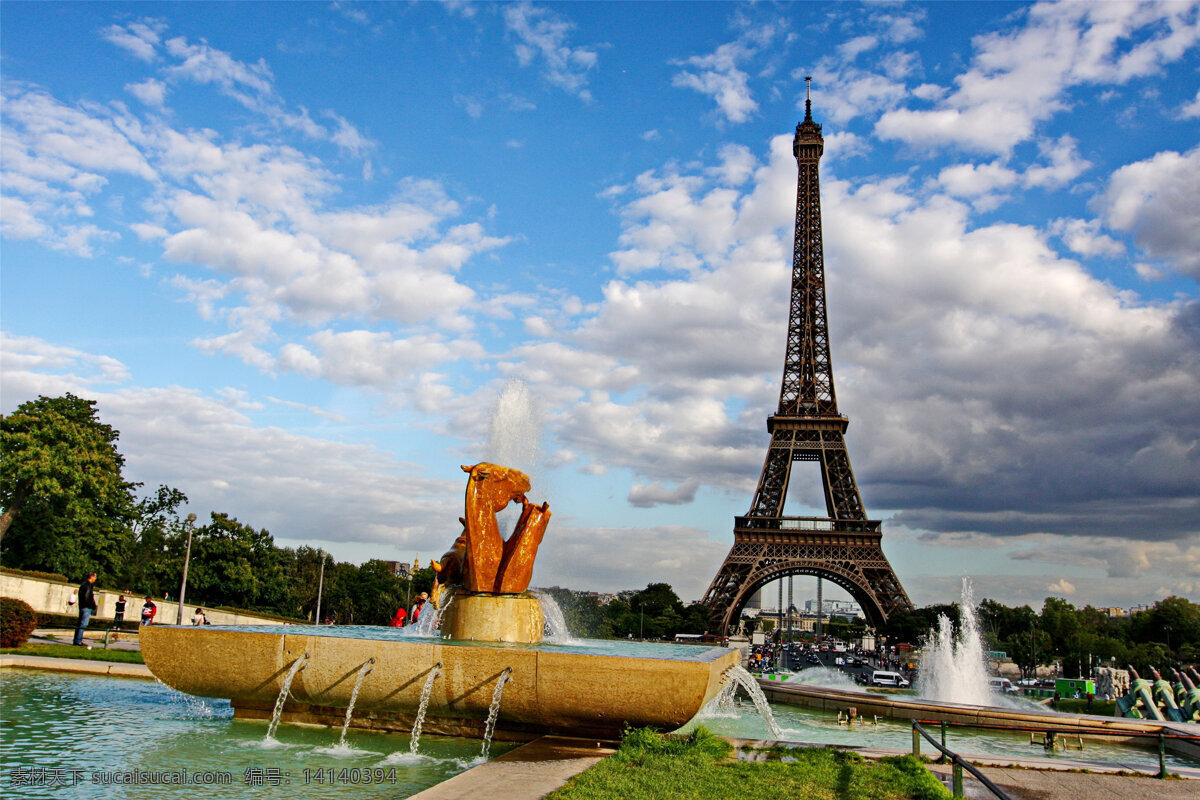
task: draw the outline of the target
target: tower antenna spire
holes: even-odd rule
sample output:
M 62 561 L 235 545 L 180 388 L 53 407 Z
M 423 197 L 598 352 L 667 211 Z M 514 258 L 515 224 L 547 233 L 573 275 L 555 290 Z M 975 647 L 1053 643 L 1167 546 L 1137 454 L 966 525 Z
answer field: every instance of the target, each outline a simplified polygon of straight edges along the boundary
M 805 76 L 806 86 L 806 110 L 805 121 L 810 122 L 812 121 L 811 108 L 811 86 L 812 76 Z

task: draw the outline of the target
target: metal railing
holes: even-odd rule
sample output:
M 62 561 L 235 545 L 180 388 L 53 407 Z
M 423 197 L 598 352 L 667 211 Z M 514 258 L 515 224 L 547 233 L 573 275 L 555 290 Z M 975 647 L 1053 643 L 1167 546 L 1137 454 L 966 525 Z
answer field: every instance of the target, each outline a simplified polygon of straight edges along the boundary
M 955 798 L 964 797 L 963 784 L 963 769 L 969 772 L 1000 800 L 1012 800 L 1012 798 L 985 776 L 978 769 L 955 753 L 945 747 L 946 723 L 941 723 L 941 736 L 942 740 L 941 745 L 926 731 L 918 721 L 912 719 L 912 748 L 914 757 L 920 757 L 920 736 L 922 736 L 942 754 L 938 761 L 944 763 L 948 757 L 952 765 L 952 793 Z

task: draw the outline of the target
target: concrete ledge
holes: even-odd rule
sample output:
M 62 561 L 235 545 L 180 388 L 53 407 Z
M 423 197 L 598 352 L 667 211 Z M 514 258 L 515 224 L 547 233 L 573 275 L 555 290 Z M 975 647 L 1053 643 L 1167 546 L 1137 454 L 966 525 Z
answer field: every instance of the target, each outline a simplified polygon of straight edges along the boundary
M 145 665 L 139 664 L 111 662 L 82 659 L 72 659 L 35 656 L 9 655 L 0 655 L 0 668 L 8 667 L 123 677 L 145 679 L 154 679 L 153 675 Z
M 412 796 L 411 800 L 536 800 L 564 785 L 570 779 L 615 752 L 616 742 L 555 736 L 544 736 Z

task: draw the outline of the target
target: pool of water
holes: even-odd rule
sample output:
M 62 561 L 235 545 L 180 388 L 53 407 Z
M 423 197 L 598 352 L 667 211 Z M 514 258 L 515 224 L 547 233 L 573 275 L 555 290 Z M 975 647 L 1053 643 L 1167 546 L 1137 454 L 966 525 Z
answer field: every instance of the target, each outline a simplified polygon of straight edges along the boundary
M 1030 746 L 1028 733 L 949 727 L 947 733 L 947 747 L 969 759 L 970 755 L 1032 757 L 1065 760 L 1102 762 L 1156 770 L 1158 766 L 1158 751 L 1120 744 L 1085 741 L 1083 750 L 1058 750 L 1048 754 L 1040 745 Z M 877 725 L 838 725 L 836 714 L 773 702 L 770 706 L 786 741 L 912 750 L 911 726 L 907 721 L 879 720 Z M 771 738 L 765 724 L 750 701 L 739 695 L 741 705 L 735 711 L 723 713 L 705 709 L 682 730 L 687 731 L 700 724 L 718 735 L 754 739 Z M 1200 762 L 1168 752 L 1165 759 L 1169 768 L 1198 768 Z M 922 754 L 937 756 L 936 750 L 922 739 Z M 936 738 L 940 735 L 939 727 L 926 725 L 926 729 Z
M 156 682 L 4 668 L 0 676 L 0 795 L 19 798 L 217 799 L 232 798 L 350 798 L 366 800 L 406 798 L 480 762 L 481 741 L 422 735 L 418 756 L 409 755 L 410 736 L 350 729 L 346 748 L 337 748 L 340 730 L 284 724 L 276 732 L 276 743 L 264 743 L 267 722 L 233 720 L 229 700 L 206 700 L 184 695 Z M 493 757 L 513 748 L 514 744 L 495 742 L 490 750 Z M 178 785 L 179 780 L 201 781 L 205 784 Z
M 388 641 L 436 643 L 445 646 L 493 647 L 507 649 L 534 649 L 539 651 L 697 662 L 711 662 L 728 652 L 727 648 L 704 646 L 622 640 L 598 640 L 569 638 L 551 639 L 535 644 L 476 641 L 460 641 L 422 634 L 419 628 L 394 628 L 383 626 L 274 625 L 248 626 L 209 626 L 204 630 L 265 633 L 277 635 L 285 634 Z

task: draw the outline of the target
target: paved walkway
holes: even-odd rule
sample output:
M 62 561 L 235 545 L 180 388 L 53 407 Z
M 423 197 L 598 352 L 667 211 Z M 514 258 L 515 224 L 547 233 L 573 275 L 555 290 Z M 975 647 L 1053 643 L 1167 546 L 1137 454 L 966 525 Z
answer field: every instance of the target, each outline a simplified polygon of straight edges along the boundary
M 1057 771 L 1041 769 L 1020 769 L 1000 767 L 979 767 L 982 773 L 1015 800 L 1196 800 L 1200 795 L 1200 783 L 1196 780 L 1161 780 L 1151 777 Z M 995 798 L 991 791 L 967 772 L 964 776 L 964 793 L 966 797 L 981 800 Z M 949 786 L 951 769 L 949 765 L 930 764 L 929 768 Z
M 615 743 L 554 736 L 544 736 L 412 796 L 411 800 L 537 800 L 565 784 L 570 778 L 589 768 L 615 751 Z

